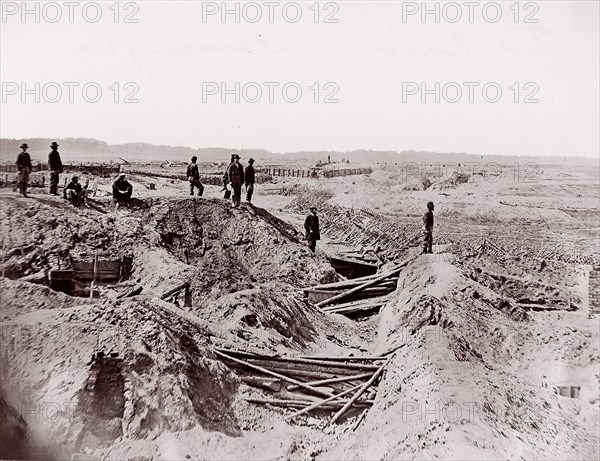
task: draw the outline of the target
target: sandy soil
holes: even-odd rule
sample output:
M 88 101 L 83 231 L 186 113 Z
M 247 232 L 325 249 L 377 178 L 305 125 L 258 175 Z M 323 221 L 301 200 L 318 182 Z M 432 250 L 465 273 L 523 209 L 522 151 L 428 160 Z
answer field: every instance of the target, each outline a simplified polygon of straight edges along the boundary
M 75 208 L 36 189 L 27 200 L 5 188 L 0 193 L 0 222 L 3 244 L 0 288 L 2 457 L 62 459 L 76 455 L 82 459 L 597 459 L 600 455 L 599 306 L 590 293 L 597 289 L 591 276 L 600 262 L 600 199 L 599 172 L 545 165 L 535 182 L 473 176 L 464 185 L 431 175 L 431 186 L 424 191 L 420 178 L 404 178 L 396 166 L 384 166 L 367 175 L 315 180 L 287 178 L 257 188 L 254 205 L 233 209 L 220 197 L 220 187 L 207 185 L 204 198 L 188 197 L 187 183 L 161 178 L 133 177 L 136 207 L 115 209 L 109 196 L 110 179 L 99 178 L 99 191 L 91 208 Z M 326 255 L 344 246 L 326 234 L 314 256 L 302 240 L 303 213 L 292 207 L 296 195 L 281 195 L 280 191 L 295 183 L 331 191 L 330 203 L 350 209 L 369 209 L 397 222 L 398 226 L 419 225 L 426 201 L 436 202 L 435 255 L 421 255 L 417 245 L 401 256 L 411 262 L 402 272 L 393 299 L 376 315 L 355 321 L 342 316 L 321 314 L 303 298 L 301 288 L 337 279 Z M 359 414 L 328 427 L 328 413 L 310 414 L 288 423 L 283 417 L 291 411 L 249 404 L 244 399 L 262 392 L 245 384 L 211 352 L 215 345 L 268 353 L 315 355 L 379 354 L 398 348 L 380 383 L 374 406 L 355 430 Z M 134 256 L 130 283 L 144 288 L 139 296 L 117 299 L 127 288 L 100 287 L 95 299 L 57 293 L 46 286 L 48 269 L 68 264 L 69 255 L 98 252 Z M 191 283 L 191 306 L 159 300 L 162 293 L 185 281 Z M 485 238 L 507 252 L 475 251 Z M 578 388 L 573 398 L 557 393 L 558 385 Z

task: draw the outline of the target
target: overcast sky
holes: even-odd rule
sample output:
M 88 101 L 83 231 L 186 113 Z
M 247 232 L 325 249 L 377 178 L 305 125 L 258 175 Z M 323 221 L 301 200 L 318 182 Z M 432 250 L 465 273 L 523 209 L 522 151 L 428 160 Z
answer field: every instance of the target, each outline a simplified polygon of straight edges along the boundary
M 114 7 L 114 2 L 100 2 L 100 9 L 86 1 L 73 6 L 71 19 L 68 3 L 28 3 L 33 12 L 23 17 L 21 2 L 4 2 L 1 29 L 2 84 L 1 137 L 25 139 L 29 137 L 91 137 L 111 143 L 139 142 L 200 147 L 264 148 L 277 152 L 305 150 L 420 150 L 482 154 L 581 156 L 599 156 L 599 13 L 597 1 L 571 1 L 509 2 L 483 2 L 471 7 L 463 2 L 426 2 L 431 11 L 439 8 L 439 23 L 434 14 L 421 17 L 422 2 L 380 1 L 316 2 L 285 2 L 227 3 L 231 10 L 239 9 L 239 23 L 234 14 L 221 17 L 222 2 L 132 2 Z M 435 102 L 435 82 L 439 82 L 439 102 Z M 421 95 L 422 82 L 433 93 Z M 222 82 L 232 93 L 221 95 Z M 23 85 L 33 93 L 22 95 Z M 236 81 L 240 88 L 236 102 Z

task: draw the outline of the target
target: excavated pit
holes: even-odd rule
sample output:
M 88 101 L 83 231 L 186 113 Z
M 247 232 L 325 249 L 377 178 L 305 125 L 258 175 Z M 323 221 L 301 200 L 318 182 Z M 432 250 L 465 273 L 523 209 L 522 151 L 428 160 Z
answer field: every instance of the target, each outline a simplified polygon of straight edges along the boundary
M 578 271 L 567 272 L 550 263 L 541 268 L 525 262 L 507 264 L 494 258 L 417 257 L 400 274 L 396 290 L 379 314 L 358 323 L 339 315 L 323 315 L 306 302 L 300 289 L 337 280 L 325 257 L 309 253 L 295 229 L 262 210 L 250 207 L 233 210 L 221 199 L 148 199 L 146 206 L 109 215 L 90 210 L 59 209 L 55 203 L 7 201 L 0 214 L 13 225 L 11 253 L 2 266 L 12 275 L 1 280 L 2 321 L 11 327 L 2 331 L 2 410 L 11 408 L 13 453 L 22 453 L 23 440 L 32 446 L 50 447 L 48 458 L 68 458 L 78 453 L 115 459 L 274 458 L 432 458 L 459 452 L 472 459 L 498 457 L 595 457 L 596 422 L 593 418 L 594 381 L 567 374 L 568 382 L 552 381 L 546 368 L 585 369 L 597 363 L 597 348 L 583 355 L 594 333 L 592 326 L 580 327 L 581 334 L 554 331 L 556 314 L 576 322 L 580 310 L 537 311 L 529 307 L 543 289 L 546 305 L 563 309 L 583 302 Z M 379 383 L 372 407 L 360 423 L 358 414 L 351 414 L 343 424 L 323 432 L 323 415 L 308 416 L 293 426 L 284 421 L 286 410 L 261 407 L 243 400 L 250 388 L 212 352 L 220 346 L 275 355 L 366 355 L 397 351 Z M 132 253 L 131 283 L 142 288 L 133 296 L 118 298 L 133 287 L 99 290 L 99 298 L 90 300 L 59 293 L 25 278 L 54 267 L 53 259 L 79 252 L 102 252 L 119 257 Z M 168 302 L 160 296 L 183 284 L 189 284 L 189 302 Z M 528 448 L 521 454 L 512 442 L 519 436 Z M 49 417 L 40 405 L 63 408 Z M 504 281 L 521 280 L 522 284 L 503 283 L 497 274 L 505 274 Z M 528 279 L 538 284 L 529 290 Z

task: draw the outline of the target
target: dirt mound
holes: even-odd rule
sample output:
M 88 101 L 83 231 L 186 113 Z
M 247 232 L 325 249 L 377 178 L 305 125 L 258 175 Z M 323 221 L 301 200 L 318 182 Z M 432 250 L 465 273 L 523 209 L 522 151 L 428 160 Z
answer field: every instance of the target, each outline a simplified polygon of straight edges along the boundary
M 549 368 L 549 353 L 557 365 L 568 358 L 564 355 L 574 345 L 562 341 L 539 344 L 540 325 L 527 314 L 516 309 L 509 311 L 498 309 L 498 294 L 462 274 L 453 257 L 445 254 L 420 257 L 399 277 L 397 298 L 383 309 L 380 317 L 377 351 L 400 347 L 381 384 L 377 402 L 354 437 L 345 437 L 334 447 L 319 446 L 325 458 L 342 458 L 350 452 L 358 458 L 390 458 L 394 459 L 448 457 L 459 452 L 464 459 L 513 458 L 521 456 L 529 458 L 558 457 L 585 459 L 598 456 L 596 433 L 598 427 L 597 409 L 592 402 L 580 402 L 558 396 L 548 375 L 542 380 L 524 378 L 519 361 L 539 370 L 540 377 Z M 592 334 L 593 326 L 588 324 L 584 333 L 575 340 L 581 348 Z M 598 361 L 590 356 L 576 361 L 585 369 Z M 591 396 L 598 393 L 590 388 Z

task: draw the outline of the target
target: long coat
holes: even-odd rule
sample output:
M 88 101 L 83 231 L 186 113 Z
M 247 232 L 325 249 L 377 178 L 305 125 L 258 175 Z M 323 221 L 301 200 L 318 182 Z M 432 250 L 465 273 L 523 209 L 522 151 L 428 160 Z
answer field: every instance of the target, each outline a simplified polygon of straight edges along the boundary
M 319 221 L 318 216 L 313 214 L 309 214 L 306 218 L 304 226 L 306 233 L 306 238 L 314 240 L 320 240 L 320 236 Z
M 58 171 L 62 172 L 63 168 L 63 166 L 59 152 L 55 150 L 53 150 L 49 153 L 48 158 L 49 171 Z

